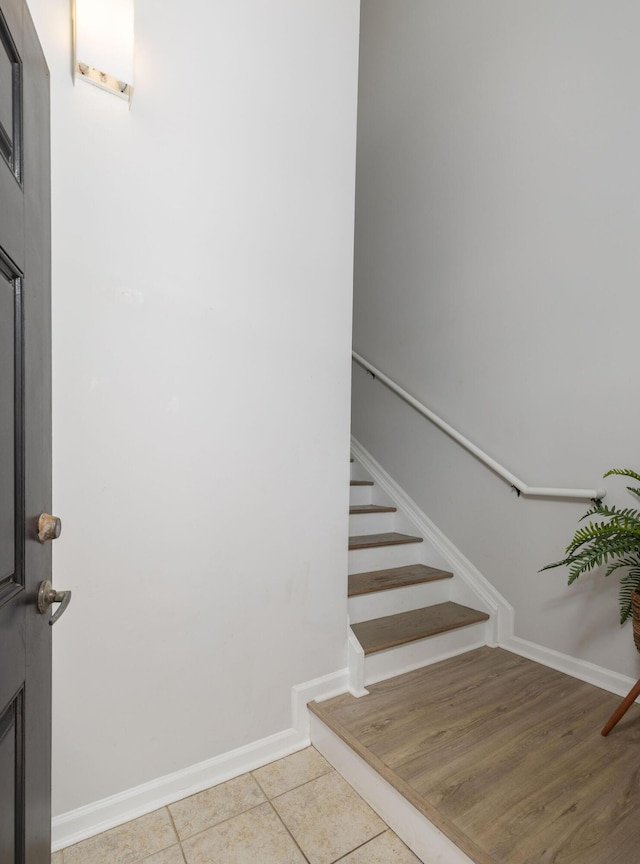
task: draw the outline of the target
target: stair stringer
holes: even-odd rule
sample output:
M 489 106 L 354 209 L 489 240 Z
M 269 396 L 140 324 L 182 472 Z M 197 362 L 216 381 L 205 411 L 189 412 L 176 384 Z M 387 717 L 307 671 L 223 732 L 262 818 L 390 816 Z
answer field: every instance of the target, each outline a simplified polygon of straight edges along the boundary
M 397 509 L 415 528 L 415 533 L 423 537 L 424 543 L 428 544 L 454 574 L 452 582 L 452 599 L 464 603 L 471 603 L 490 614 L 491 618 L 485 625 L 486 644 L 493 648 L 514 637 L 514 609 L 507 601 L 460 550 L 449 540 L 364 447 L 351 435 L 351 451 L 355 459 L 369 474 L 378 488 L 385 493 Z

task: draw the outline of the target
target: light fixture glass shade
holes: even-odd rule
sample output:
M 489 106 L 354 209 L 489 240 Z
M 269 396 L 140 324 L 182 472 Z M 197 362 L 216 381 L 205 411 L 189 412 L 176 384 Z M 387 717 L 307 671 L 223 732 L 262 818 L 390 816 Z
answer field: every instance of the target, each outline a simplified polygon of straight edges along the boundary
M 74 0 L 73 8 L 74 30 L 74 77 L 88 81 L 126 99 L 131 99 L 133 88 L 134 36 L 134 0 Z

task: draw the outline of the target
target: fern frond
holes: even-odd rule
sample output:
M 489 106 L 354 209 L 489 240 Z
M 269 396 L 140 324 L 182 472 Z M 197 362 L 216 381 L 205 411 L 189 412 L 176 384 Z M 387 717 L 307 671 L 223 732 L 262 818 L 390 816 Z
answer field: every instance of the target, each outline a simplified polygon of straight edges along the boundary
M 629 557 L 624 557 L 609 565 L 604 575 L 608 577 L 616 570 L 625 567 L 629 568 L 640 565 L 640 558 L 637 556 L 631 556 Z
M 633 520 L 637 520 L 640 524 L 640 510 L 633 508 L 618 508 L 613 505 L 601 504 L 592 508 L 579 519 L 580 522 L 592 515 L 599 515 L 608 518 L 614 518 L 625 517 Z
M 578 529 L 575 533 L 570 545 L 580 544 L 587 540 L 600 538 L 621 530 L 629 530 L 623 521 L 613 520 L 609 523 L 603 522 L 590 522 L 587 526 Z
M 590 521 L 577 529 L 565 551 L 565 557 L 544 567 L 539 571 L 565 566 L 569 568 L 568 582 L 569 586 L 583 574 L 606 565 L 605 578 L 616 572 L 626 570 L 620 577 L 620 619 L 622 624 L 631 616 L 633 591 L 640 586 L 640 510 L 628 507 L 622 508 L 597 502 L 581 517 L 580 522 Z M 615 468 L 607 472 L 604 477 L 615 475 L 627 477 L 640 482 L 640 474 L 628 468 Z M 640 499 L 640 486 L 627 486 L 627 490 Z
M 571 584 L 582 574 L 608 563 L 608 562 L 628 553 L 637 554 L 638 546 L 636 538 L 622 537 L 613 540 L 609 539 L 605 544 L 594 544 L 581 550 L 578 554 L 567 557 L 566 563 L 571 565 L 568 583 Z
M 636 473 L 631 469 L 626 468 L 624 469 L 611 469 L 604 474 L 603 478 L 614 475 L 621 476 L 625 476 L 640 481 L 640 474 Z
M 607 505 L 599 504 L 595 504 L 581 517 L 580 517 L 579 521 L 582 521 L 587 518 L 593 515 L 603 515 L 603 508 Z
M 640 549 L 640 524 L 634 524 L 614 522 L 610 523 L 592 523 L 583 529 L 579 529 L 574 536 L 570 544 L 565 551 L 569 555 L 576 555 L 582 547 L 590 543 L 600 545 L 624 538 L 628 539 L 634 547 Z
M 562 560 L 548 564 L 542 567 L 538 572 L 543 572 L 543 571 L 567 565 L 567 564 L 571 563 L 572 558 L 564 558 Z

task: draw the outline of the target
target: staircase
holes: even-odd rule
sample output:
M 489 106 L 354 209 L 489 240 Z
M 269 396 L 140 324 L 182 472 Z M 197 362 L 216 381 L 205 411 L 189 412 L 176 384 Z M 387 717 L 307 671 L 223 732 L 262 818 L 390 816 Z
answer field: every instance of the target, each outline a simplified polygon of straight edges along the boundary
M 393 754 L 411 775 L 413 765 L 422 765 L 422 750 L 413 751 L 409 725 L 423 726 L 415 708 L 423 698 L 430 707 L 431 689 L 420 693 L 422 675 L 429 670 L 402 675 L 495 643 L 500 619 L 508 608 L 458 550 L 446 540 L 363 448 L 359 448 L 380 486 L 357 459 L 351 459 L 348 593 L 349 633 L 349 692 L 321 704 L 309 703 L 311 742 L 393 829 L 424 864 L 497 864 L 487 857 L 468 857 L 456 834 L 443 817 L 387 764 Z M 399 734 L 390 744 L 393 753 L 376 747 L 378 740 L 394 722 L 388 703 L 380 708 L 380 694 L 389 694 L 392 705 L 398 696 Z M 408 681 L 409 698 L 405 700 L 398 692 Z M 447 729 L 441 730 L 435 737 L 446 742 Z M 368 696 L 367 685 L 376 685 Z
M 426 543 L 406 517 L 399 513 L 393 503 L 374 483 L 363 467 L 352 459 L 350 501 L 348 608 L 351 631 L 349 663 L 352 693 L 364 696 L 367 685 L 487 644 L 486 627 L 490 617 L 470 588 L 455 577 L 439 554 Z

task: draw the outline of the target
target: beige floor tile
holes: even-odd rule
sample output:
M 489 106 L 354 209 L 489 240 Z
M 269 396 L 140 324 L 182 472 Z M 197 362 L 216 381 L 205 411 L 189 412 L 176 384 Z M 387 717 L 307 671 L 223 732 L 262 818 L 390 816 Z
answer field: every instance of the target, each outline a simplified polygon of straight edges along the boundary
M 256 782 L 249 773 L 241 776 L 170 805 L 169 808 L 179 836 L 181 840 L 192 836 L 229 818 L 240 814 L 265 801 L 265 796 Z
M 253 775 L 269 798 L 273 798 L 293 789 L 332 771 L 332 767 L 312 746 L 254 771 Z
M 137 864 L 141 859 L 176 844 L 177 840 L 167 809 L 162 809 L 152 813 L 79 843 L 64 850 L 64 864 L 118 864 Z
M 176 845 L 145 858 L 140 864 L 185 864 L 183 855 L 179 845 Z
M 227 821 L 185 841 L 183 847 L 187 864 L 305 864 L 305 860 L 268 802 L 252 810 Z
M 310 782 L 273 800 L 273 805 L 311 864 L 328 864 L 352 851 L 385 830 L 387 826 L 338 774 L 331 773 Z
M 391 830 L 375 838 L 342 859 L 338 864 L 420 864 L 420 860 L 415 856 Z
M 51 864 L 63 864 L 62 853 L 63 852 L 59 851 L 55 853 L 52 853 L 51 858 Z

